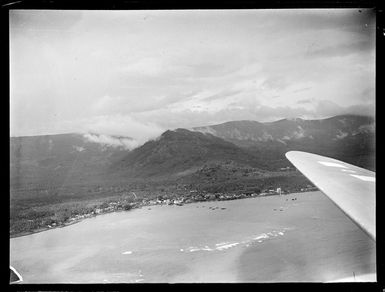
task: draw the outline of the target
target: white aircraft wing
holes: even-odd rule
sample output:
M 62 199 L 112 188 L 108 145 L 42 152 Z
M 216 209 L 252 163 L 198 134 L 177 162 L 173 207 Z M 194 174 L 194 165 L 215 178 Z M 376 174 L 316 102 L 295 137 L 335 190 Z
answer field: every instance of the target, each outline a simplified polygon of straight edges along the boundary
M 297 151 L 286 152 L 286 156 L 293 165 L 300 171 L 341 209 L 348 216 L 372 238 L 376 240 L 375 217 L 375 172 L 370 171 L 338 160 L 314 154 Z

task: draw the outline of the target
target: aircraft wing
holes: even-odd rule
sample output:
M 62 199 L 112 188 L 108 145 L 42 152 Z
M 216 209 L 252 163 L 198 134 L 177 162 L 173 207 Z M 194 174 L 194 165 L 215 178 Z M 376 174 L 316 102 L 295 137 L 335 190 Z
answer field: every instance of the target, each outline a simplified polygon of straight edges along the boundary
M 375 217 L 375 172 L 370 171 L 338 160 L 314 154 L 297 151 L 290 151 L 285 154 L 289 161 L 326 195 L 349 217 L 369 235 L 372 239 L 376 240 Z

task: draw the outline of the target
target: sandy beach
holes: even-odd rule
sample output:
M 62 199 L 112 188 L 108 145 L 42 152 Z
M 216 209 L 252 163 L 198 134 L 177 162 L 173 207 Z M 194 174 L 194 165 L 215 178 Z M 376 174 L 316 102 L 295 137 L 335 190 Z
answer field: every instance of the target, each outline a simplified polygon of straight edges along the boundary
M 25 283 L 110 283 L 177 282 L 265 282 L 330 281 L 349 276 L 375 272 L 375 243 L 320 192 L 305 193 L 227 201 L 206 202 L 175 206 L 153 206 L 130 211 L 107 214 L 88 219 L 73 225 L 16 238 L 10 240 L 10 262 L 22 275 Z

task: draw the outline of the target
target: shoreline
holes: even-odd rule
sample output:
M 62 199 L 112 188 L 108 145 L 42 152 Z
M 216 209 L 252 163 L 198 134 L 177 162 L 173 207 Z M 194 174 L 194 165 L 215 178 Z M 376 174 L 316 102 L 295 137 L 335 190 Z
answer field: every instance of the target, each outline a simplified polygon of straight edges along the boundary
M 36 230 L 28 231 L 13 235 L 10 235 L 10 239 L 22 237 L 42 232 L 59 228 L 63 228 L 74 224 L 82 222 L 83 220 L 93 218 L 98 216 L 112 213 L 123 212 L 128 212 L 136 209 L 140 209 L 144 207 L 159 206 L 157 205 L 164 206 L 169 206 L 169 204 L 143 204 L 137 207 L 133 207 L 129 210 L 118 209 L 116 210 L 109 210 L 105 212 L 101 213 L 92 214 L 92 213 L 83 218 L 73 220 L 56 226 L 48 227 L 42 227 Z M 248 197 L 242 197 L 224 200 L 219 199 L 200 201 L 196 201 L 186 202 L 181 205 L 176 206 L 181 206 L 189 204 L 209 202 L 216 202 L 236 200 L 247 199 L 253 199 L 274 196 L 280 196 L 279 194 L 271 194 L 267 195 L 263 195 Z M 302 192 L 292 192 L 290 193 L 286 193 L 281 195 L 281 196 L 292 195 L 290 194 L 304 193 Z M 316 192 L 320 190 L 310 190 L 309 192 Z M 176 204 L 172 204 L 172 206 Z
M 223 282 L 316 281 L 328 281 L 350 276 L 353 270 L 356 275 L 375 271 L 375 245 L 358 227 L 325 196 L 318 192 L 292 193 L 286 196 L 274 196 L 261 200 L 240 200 L 229 202 L 212 201 L 195 204 L 186 204 L 183 208 L 158 206 L 144 208 L 132 213 L 117 213 L 98 217 L 68 228 L 12 240 L 10 263 L 22 274 L 26 284 L 67 282 L 80 283 L 127 283 L 141 281 L 146 283 Z M 227 208 L 222 212 L 221 207 Z
M 73 221 L 63 223 L 63 224 L 51 227 L 42 227 L 38 229 L 31 231 L 22 232 L 22 233 L 14 235 L 10 235 L 10 239 L 22 237 L 29 235 L 30 235 L 43 232 L 45 231 L 52 230 L 60 228 L 63 228 L 74 224 L 79 223 L 84 220 L 88 219 L 93 218 L 100 215 L 105 215 L 111 213 L 126 211 L 131 211 L 129 210 L 113 210 L 115 211 L 106 212 L 98 214 L 91 214 L 91 215 L 84 218 L 72 220 Z M 135 209 L 139 209 L 137 208 L 132 208 Z

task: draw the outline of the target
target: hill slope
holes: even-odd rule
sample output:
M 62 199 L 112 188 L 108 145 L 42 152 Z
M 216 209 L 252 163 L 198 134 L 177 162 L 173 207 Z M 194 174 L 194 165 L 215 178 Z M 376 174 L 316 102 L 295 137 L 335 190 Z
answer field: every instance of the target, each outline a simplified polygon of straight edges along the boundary
M 286 119 L 269 123 L 261 123 L 253 121 L 234 121 L 212 126 L 200 127 L 193 128 L 193 130 L 204 133 L 217 136 L 238 146 L 255 152 L 258 156 L 262 155 L 269 161 L 283 167 L 290 165 L 284 156 L 287 151 L 294 150 L 307 151 L 318 154 L 332 157 L 373 170 L 375 169 L 374 157 L 375 153 L 375 123 L 373 118 L 353 115 L 343 115 L 321 120 Z
M 109 165 L 119 160 L 130 151 L 124 148 L 113 145 L 102 144 L 91 141 L 86 135 L 76 134 L 62 134 L 60 135 L 32 136 L 33 137 L 12 137 L 10 140 L 10 180 L 11 190 L 20 189 L 27 189 L 31 190 L 38 189 L 47 189 L 85 184 L 95 181 L 99 176 L 104 176 Z
M 375 152 L 374 135 L 375 124 L 372 118 L 348 115 L 321 120 L 286 119 L 270 123 L 261 123 L 254 121 L 234 121 L 218 125 L 194 128 L 193 130 L 180 129 L 164 132 L 158 139 L 150 141 L 131 151 L 120 146 L 124 144 L 104 144 L 96 143 L 86 135 L 70 134 L 11 138 L 10 151 L 11 188 L 26 187 L 75 185 L 101 182 L 113 184 L 122 180 L 176 178 L 193 173 L 208 164 L 229 165 L 248 167 L 266 171 L 276 171 L 291 165 L 284 156 L 287 151 L 300 150 L 333 157 L 351 163 L 374 170 L 375 166 L 374 159 Z M 115 137 L 116 142 L 129 137 Z
M 89 213 L 103 206 L 108 206 L 106 201 L 111 200 L 128 202 L 134 199 L 140 201 L 144 198 L 155 198 L 160 195 L 175 197 L 206 193 L 257 193 L 278 187 L 287 192 L 298 191 L 312 184 L 292 166 L 283 154 L 290 150 L 302 150 L 332 157 L 364 167 L 374 169 L 374 121 L 370 118 L 354 116 L 341 116 L 328 119 L 308 121 L 299 119 L 291 120 L 282 120 L 271 123 L 261 123 L 253 121 L 236 121 L 212 126 L 196 128 L 192 130 L 182 129 L 164 132 L 158 139 L 150 141 L 132 151 L 127 149 L 133 142 L 127 137 L 115 137 L 92 134 L 87 135 L 71 134 L 10 138 L 10 214 L 11 234 L 16 234 L 37 229 L 53 222 L 64 222 L 77 214 Z
M 29 197 L 36 195 L 43 197 L 56 195 L 58 201 L 62 195 L 84 196 L 106 186 L 110 188 L 129 188 L 137 182 L 147 186 L 150 182 L 165 183 L 183 178 L 191 184 L 206 181 L 207 175 L 203 169 L 212 167 L 215 171 L 211 177 L 217 177 L 219 182 L 223 177 L 238 179 L 245 175 L 240 173 L 246 170 L 250 173 L 259 174 L 280 171 L 284 168 L 292 166 L 284 155 L 289 150 L 301 150 L 332 157 L 363 167 L 375 170 L 374 122 L 373 118 L 347 115 L 321 120 L 282 120 L 270 123 L 261 123 L 253 121 L 234 121 L 218 125 L 196 128 L 192 130 L 182 129 L 164 132 L 158 139 L 150 141 L 131 151 L 121 147 L 123 143 L 107 144 L 94 143 L 96 135 L 91 139 L 85 135 L 73 134 L 11 138 L 10 166 L 12 199 L 18 196 Z M 126 137 L 115 137 L 113 141 L 130 140 Z
M 222 163 L 230 161 L 243 165 L 247 165 L 255 167 L 266 166 L 262 158 L 255 155 L 246 149 L 243 149 L 227 141 L 209 134 L 204 134 L 183 129 L 178 129 L 174 131 L 166 131 L 156 140 L 150 141 L 128 153 L 121 161 L 112 166 L 115 171 L 126 170 L 129 176 L 137 177 L 166 176 L 186 174 L 190 173 L 207 163 Z

